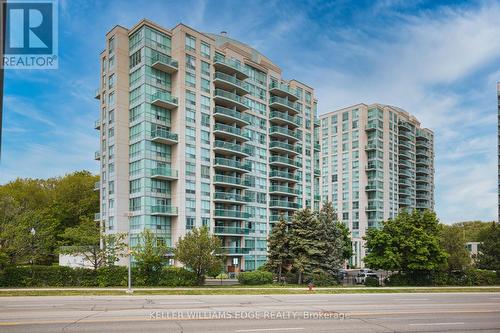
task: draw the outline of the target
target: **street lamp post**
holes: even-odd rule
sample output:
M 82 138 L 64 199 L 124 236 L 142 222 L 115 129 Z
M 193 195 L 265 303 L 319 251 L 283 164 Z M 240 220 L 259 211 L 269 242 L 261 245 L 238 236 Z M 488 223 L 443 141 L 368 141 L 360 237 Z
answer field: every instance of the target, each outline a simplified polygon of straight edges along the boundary
M 131 261 L 132 256 L 132 252 L 130 244 L 131 243 L 130 230 L 130 217 L 132 216 L 132 212 L 127 212 L 126 215 L 128 219 L 128 245 L 127 243 L 128 249 L 128 288 L 126 292 L 128 294 L 132 294 L 133 292 L 132 288 L 131 269 L 132 259 Z

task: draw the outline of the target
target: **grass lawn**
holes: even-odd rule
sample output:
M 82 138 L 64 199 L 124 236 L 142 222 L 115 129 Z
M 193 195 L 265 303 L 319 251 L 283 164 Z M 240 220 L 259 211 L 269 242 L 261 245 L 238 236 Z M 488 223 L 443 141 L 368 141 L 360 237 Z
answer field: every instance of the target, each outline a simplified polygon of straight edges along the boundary
M 279 294 L 358 294 L 367 293 L 365 294 L 377 293 L 427 293 L 450 292 L 500 292 L 500 288 L 490 287 L 474 288 L 476 287 L 429 287 L 397 288 L 387 288 L 381 287 L 375 288 L 353 287 L 355 288 L 335 287 L 326 289 L 316 288 L 312 291 L 303 286 L 286 287 L 271 285 L 244 287 L 226 286 L 182 288 L 145 289 L 135 288 L 133 295 L 256 295 Z M 66 289 L 65 288 L 48 290 L 40 289 L 30 289 L 4 290 L 0 289 L 0 297 L 17 296 L 67 296 L 126 295 L 125 289 L 83 289 Z

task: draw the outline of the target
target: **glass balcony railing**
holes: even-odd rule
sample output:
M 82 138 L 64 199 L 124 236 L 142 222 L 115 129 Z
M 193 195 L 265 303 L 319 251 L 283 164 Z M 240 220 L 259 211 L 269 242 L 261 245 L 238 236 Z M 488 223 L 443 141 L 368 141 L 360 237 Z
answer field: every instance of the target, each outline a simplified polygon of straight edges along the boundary
M 430 174 L 430 169 L 426 167 L 420 167 L 420 166 L 416 168 L 416 173 L 429 174 Z
M 178 141 L 178 134 L 170 132 L 169 130 L 161 128 L 160 128 L 153 130 L 151 133 L 151 137 L 153 141 L 157 141 L 163 143 L 177 143 Z
M 272 223 L 279 222 L 280 220 L 281 215 L 275 214 L 271 215 L 269 221 Z M 287 215 L 283 215 L 283 219 L 287 222 L 289 223 L 293 220 L 292 219 L 291 217 Z
M 217 148 L 228 150 L 238 153 L 250 156 L 252 154 L 252 150 L 251 148 L 244 145 L 228 142 L 219 140 L 215 140 L 214 143 L 214 147 Z
M 319 151 L 320 151 L 321 147 L 319 143 L 314 143 L 314 150 Z
M 416 181 L 421 183 L 424 182 L 430 182 L 430 176 L 428 175 L 420 175 L 416 176 Z
M 285 142 L 277 141 L 271 141 L 269 146 L 271 149 L 276 148 L 280 148 L 289 151 L 297 153 L 302 153 L 302 147 L 300 146 L 289 144 Z
M 151 177 L 154 178 L 176 179 L 178 178 L 178 171 L 172 169 L 168 167 L 159 167 L 155 168 L 151 168 Z
M 285 98 L 284 98 L 277 96 L 272 96 L 269 102 L 270 106 L 276 109 L 282 109 L 290 111 L 299 113 L 302 111 L 301 108 L 300 104 L 291 101 Z
M 269 88 L 270 91 L 276 93 L 280 92 L 296 100 L 300 98 L 300 96 L 296 89 L 291 88 L 291 87 L 286 84 L 275 81 L 271 81 Z
M 417 140 L 416 143 L 417 147 L 421 147 L 430 148 L 431 146 L 429 142 L 425 141 Z
M 269 206 L 272 208 L 283 208 L 300 209 L 301 205 L 299 203 L 283 200 L 272 200 L 269 202 Z
M 410 179 L 404 178 L 400 178 L 398 182 L 400 185 L 411 186 L 413 185 L 413 183 Z
M 178 104 L 178 98 L 174 97 L 169 93 L 161 91 L 158 91 L 150 95 L 150 102 L 154 105 L 168 109 L 172 109 L 177 108 Z
M 178 213 L 178 208 L 174 206 L 168 205 L 155 205 L 151 206 L 151 212 L 152 214 L 165 215 L 177 215 Z
M 403 199 L 399 199 L 399 205 L 409 206 L 413 205 L 413 201 L 409 198 L 401 198 Z
M 214 200 L 224 201 L 228 201 L 245 202 L 245 203 L 250 201 L 250 197 L 234 193 L 226 192 L 215 192 L 214 195 Z
M 282 134 L 288 137 L 291 137 L 295 139 L 300 140 L 302 137 L 302 132 L 299 130 L 291 130 L 287 128 L 278 126 L 271 126 L 270 129 L 270 135 L 277 134 Z
M 101 214 L 99 213 L 95 213 L 94 216 L 94 221 L 99 221 L 101 218 Z
M 100 129 L 101 125 L 101 123 L 100 118 L 98 121 L 97 119 L 94 123 L 94 128 L 96 129 Z
M 296 181 L 300 181 L 301 179 L 300 175 L 295 175 L 295 174 L 284 171 L 283 171 L 274 170 L 270 172 L 269 177 L 272 178 L 277 178 L 291 180 Z
M 222 252 L 227 255 L 236 255 L 247 254 L 252 250 L 253 250 L 252 248 L 236 247 L 222 247 Z
M 216 174 L 214 177 L 214 183 L 219 183 L 230 184 L 239 186 L 248 187 L 253 185 L 251 180 L 247 178 L 243 177 L 239 177 L 222 175 Z
M 100 160 L 101 158 L 101 156 L 100 151 L 96 151 L 95 154 L 95 160 Z
M 272 163 L 286 164 L 287 165 L 299 168 L 301 165 L 301 163 L 297 161 L 297 162 L 292 159 L 286 157 L 278 156 L 271 156 L 269 162 Z
M 214 58 L 214 66 L 224 70 L 235 74 L 241 79 L 243 79 L 249 77 L 249 70 L 242 65 L 241 64 L 241 63 L 233 59 L 226 58 L 217 54 Z
M 251 214 L 247 212 L 235 210 L 225 209 L 215 209 L 214 212 L 214 217 L 217 218 L 231 218 L 246 219 L 250 218 Z
M 101 190 L 100 189 L 100 181 L 96 181 L 98 182 L 95 182 L 94 186 L 94 190 L 97 191 Z
M 270 120 L 276 119 L 291 124 L 298 126 L 302 126 L 302 118 L 298 116 L 292 116 L 284 112 L 275 111 L 271 111 L 270 114 Z
M 228 234 L 245 235 L 249 235 L 252 230 L 253 229 L 239 227 L 235 226 L 215 226 L 214 229 L 214 233 L 217 234 Z
M 215 166 L 222 166 L 239 169 L 245 170 L 250 172 L 251 170 L 251 164 L 252 163 L 248 162 L 239 161 L 231 159 L 215 157 Z
M 366 191 L 383 190 L 383 182 L 379 181 L 369 181 L 366 186 L 365 189 Z
M 250 116 L 239 111 L 233 109 L 227 108 L 220 106 L 216 106 L 214 110 L 214 115 L 217 119 L 217 117 L 229 118 L 232 120 L 236 120 L 236 121 L 241 123 L 250 124 L 251 120 Z
M 214 131 L 224 132 L 241 138 L 245 140 L 249 140 L 251 138 L 250 137 L 249 133 L 245 130 L 234 126 L 218 123 L 214 125 Z
M 222 99 L 228 102 L 229 102 L 230 106 L 235 106 L 242 110 L 248 109 L 248 106 L 246 98 L 240 96 L 234 93 L 220 89 L 215 89 L 214 92 L 214 98 L 218 98 L 217 99 L 218 102 L 222 102 L 219 100 Z
M 214 81 L 218 81 L 218 80 L 227 82 L 228 83 L 242 93 L 248 93 L 249 91 L 249 84 L 233 76 L 220 72 L 215 72 L 214 75 Z
M 284 193 L 294 195 L 298 195 L 298 190 L 287 186 L 273 185 L 271 185 L 269 189 L 269 192 L 273 192 Z
M 151 57 L 151 67 L 165 72 L 170 74 L 176 72 L 178 69 L 178 62 L 174 60 L 170 57 L 163 54 L 161 54 L 157 53 Z
M 400 195 L 404 195 L 408 196 L 413 194 L 413 190 L 412 192 L 411 190 L 407 188 L 405 189 L 399 189 L 399 193 Z

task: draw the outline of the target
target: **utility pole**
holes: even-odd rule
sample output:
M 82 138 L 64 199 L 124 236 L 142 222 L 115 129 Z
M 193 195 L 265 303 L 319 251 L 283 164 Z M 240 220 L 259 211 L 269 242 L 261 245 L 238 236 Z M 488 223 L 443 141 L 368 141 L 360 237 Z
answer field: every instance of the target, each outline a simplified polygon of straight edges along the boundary
M 0 159 L 1 161 L 2 134 L 2 130 L 3 108 L 3 102 L 4 80 L 4 70 L 3 66 L 4 56 L 5 41 L 6 19 L 6 14 L 4 11 L 4 6 L 6 6 L 6 2 L 2 1 L 0 3 L 0 18 L 1 22 L 0 27 L 0 53 L 1 57 L 0 62 L 1 60 L 0 67 Z

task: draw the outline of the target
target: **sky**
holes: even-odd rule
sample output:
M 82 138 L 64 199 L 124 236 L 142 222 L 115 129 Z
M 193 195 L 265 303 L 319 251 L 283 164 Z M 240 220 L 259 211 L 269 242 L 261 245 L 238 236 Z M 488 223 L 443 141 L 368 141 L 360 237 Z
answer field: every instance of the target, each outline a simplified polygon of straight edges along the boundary
M 59 0 L 59 70 L 7 70 L 5 74 L 3 139 L 0 166 L 0 184 L 22 177 L 52 177 L 83 169 L 97 173 L 99 164 L 94 160 L 94 153 L 98 148 L 98 133 L 92 126 L 99 116 L 98 101 L 92 97 L 99 83 L 99 53 L 104 49 L 105 33 L 118 24 L 129 28 L 143 18 L 147 18 L 167 28 L 173 28 L 179 21 L 200 31 L 215 33 L 227 31 L 229 36 L 254 47 L 282 68 L 286 80 L 294 78 L 315 88 L 320 114 L 362 102 L 367 104 L 376 102 L 400 107 L 415 115 L 425 127 L 435 131 L 436 211 L 442 222 L 449 223 L 467 220 L 497 220 L 497 107 L 496 82 L 500 81 L 500 1 L 414 1 L 410 0 L 350 1 L 237 1 L 179 0 L 169 1 L 95 1 Z

